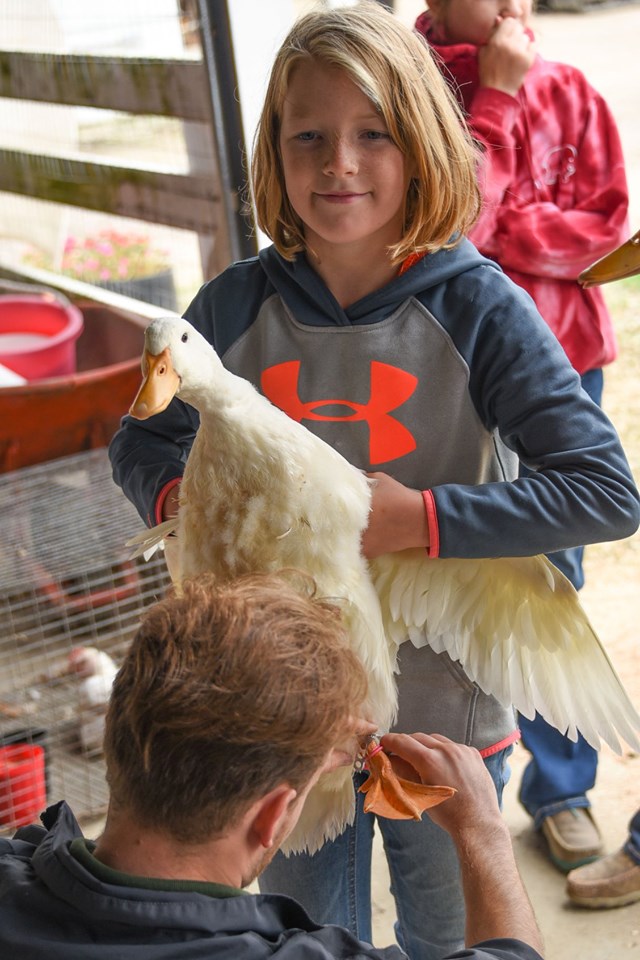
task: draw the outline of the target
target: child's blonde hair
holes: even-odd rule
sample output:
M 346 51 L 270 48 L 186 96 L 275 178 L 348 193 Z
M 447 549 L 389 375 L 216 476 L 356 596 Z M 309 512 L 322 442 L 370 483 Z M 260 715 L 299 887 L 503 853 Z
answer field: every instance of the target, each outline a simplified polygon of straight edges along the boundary
M 304 227 L 287 198 L 279 144 L 282 110 L 292 71 L 302 61 L 311 59 L 343 69 L 380 112 L 393 141 L 407 158 L 413 174 L 406 199 L 403 239 L 389 250 L 392 262 L 401 262 L 410 254 L 428 252 L 457 243 L 477 219 L 481 201 L 477 178 L 478 152 L 467 131 L 464 120 L 424 41 L 376 2 L 366 1 L 351 7 L 313 12 L 296 21 L 275 59 L 255 139 L 252 163 L 252 188 L 258 224 L 287 260 L 305 249 Z

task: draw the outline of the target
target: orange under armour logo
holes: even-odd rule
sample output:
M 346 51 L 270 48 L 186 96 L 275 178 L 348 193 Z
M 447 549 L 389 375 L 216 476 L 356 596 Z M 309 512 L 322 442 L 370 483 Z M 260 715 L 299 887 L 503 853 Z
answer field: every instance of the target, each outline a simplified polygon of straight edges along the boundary
M 347 399 L 327 399 L 305 402 L 300 399 L 298 389 L 301 361 L 288 361 L 262 371 L 261 388 L 265 396 L 295 421 L 309 420 L 322 421 L 367 421 L 370 430 L 369 454 L 370 464 L 381 464 L 408 454 L 416 448 L 416 442 L 410 431 L 390 414 L 407 400 L 415 391 L 418 381 L 416 377 L 404 371 L 384 363 L 372 361 L 370 399 L 366 404 L 357 403 Z M 340 415 L 329 415 L 317 412 L 323 407 L 339 405 L 350 408 L 353 412 Z

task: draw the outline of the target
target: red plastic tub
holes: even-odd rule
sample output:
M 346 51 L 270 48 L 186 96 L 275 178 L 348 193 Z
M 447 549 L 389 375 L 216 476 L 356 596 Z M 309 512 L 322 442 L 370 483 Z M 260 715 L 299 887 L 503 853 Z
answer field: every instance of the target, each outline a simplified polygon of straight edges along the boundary
M 44 751 L 43 747 L 31 744 L 15 744 L 0 747 L 0 823 L 14 827 L 23 826 L 38 820 L 40 814 L 46 805 L 45 768 Z
M 83 329 L 83 316 L 80 310 L 70 303 L 62 301 L 52 294 L 46 293 L 38 295 L 0 295 L 0 363 L 31 381 L 72 374 L 76 369 L 76 341 Z

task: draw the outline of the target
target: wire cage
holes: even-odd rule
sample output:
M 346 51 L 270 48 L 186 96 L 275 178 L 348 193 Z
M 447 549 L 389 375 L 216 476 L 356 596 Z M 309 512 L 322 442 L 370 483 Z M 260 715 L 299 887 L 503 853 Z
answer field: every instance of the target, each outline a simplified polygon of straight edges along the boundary
M 80 819 L 98 818 L 106 811 L 107 791 L 101 745 L 105 710 L 113 676 L 127 649 L 144 608 L 163 595 L 170 581 L 161 552 L 148 561 L 128 559 L 127 539 L 141 529 L 140 517 L 113 482 L 106 449 L 101 448 L 0 475 L 0 507 L 4 521 L 0 530 L 0 835 L 37 818 L 45 804 L 65 798 Z

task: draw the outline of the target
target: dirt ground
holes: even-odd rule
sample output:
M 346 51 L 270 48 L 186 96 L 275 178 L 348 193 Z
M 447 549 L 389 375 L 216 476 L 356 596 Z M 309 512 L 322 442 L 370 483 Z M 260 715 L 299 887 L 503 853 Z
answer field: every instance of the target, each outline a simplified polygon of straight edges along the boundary
M 621 131 L 630 185 L 632 231 L 640 229 L 640 132 L 636 104 L 640 83 L 637 42 L 640 37 L 640 4 L 626 4 L 576 15 L 540 14 L 535 21 L 541 52 L 547 59 L 561 59 L 578 65 L 608 101 Z M 518 745 L 512 760 L 512 779 L 505 792 L 505 814 L 511 830 L 519 866 L 546 941 L 546 960 L 640 960 L 640 903 L 615 910 L 589 911 L 572 907 L 564 895 L 564 878 L 547 860 L 540 840 L 532 830 L 530 820 L 517 802 L 517 789 L 529 754 Z M 640 534 L 627 541 L 589 547 L 585 564 L 587 580 L 581 600 L 609 655 L 635 704 L 640 706 L 640 646 L 637 639 L 640 620 Z M 604 406 L 619 431 L 636 478 L 640 479 L 640 279 L 608 286 L 604 289 L 615 319 L 621 356 L 606 372 Z M 598 778 L 590 798 L 608 850 L 617 849 L 625 838 L 627 823 L 640 803 L 640 756 L 627 749 L 621 758 L 605 746 L 600 756 Z M 388 875 L 381 849 L 378 845 L 374 873 L 375 943 L 381 946 L 393 942 L 394 907 L 388 890 Z M 397 6 L 399 15 L 408 23 L 424 7 L 420 0 L 401 0 Z

